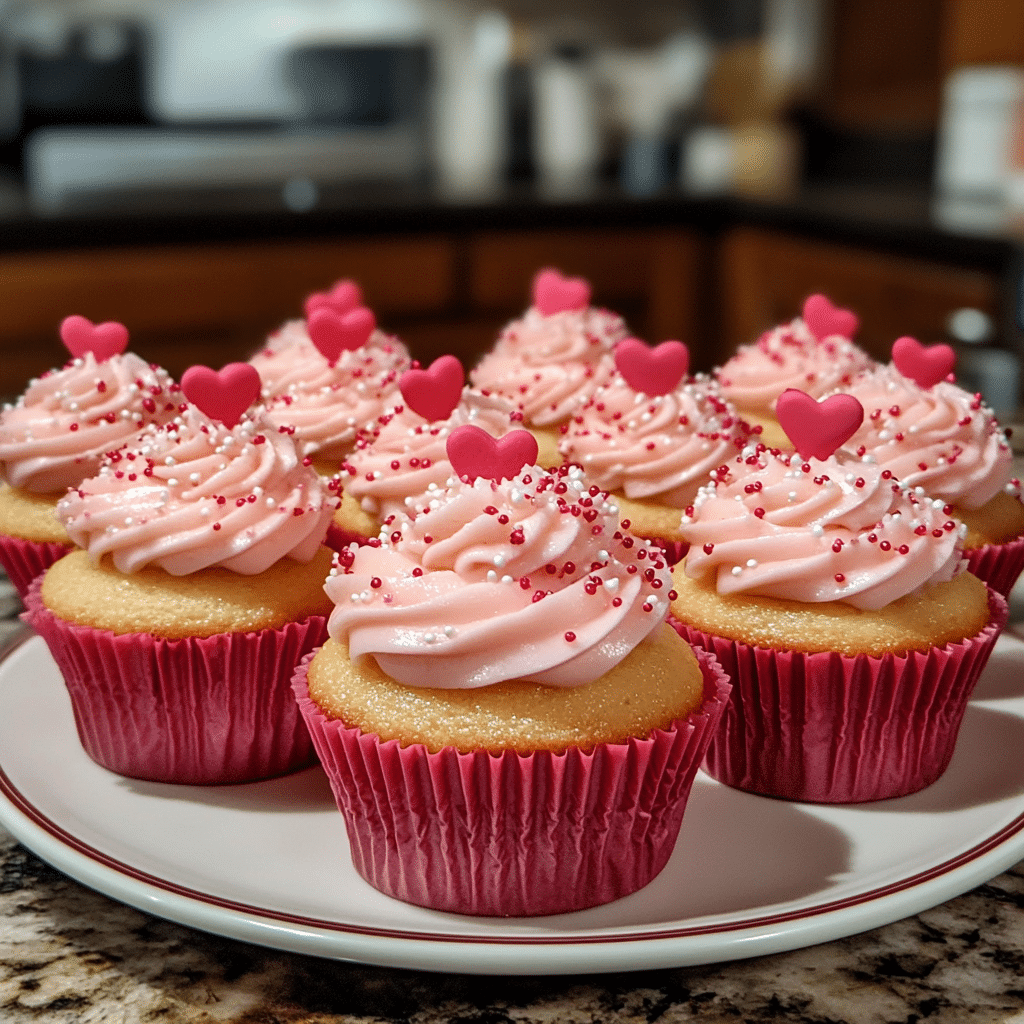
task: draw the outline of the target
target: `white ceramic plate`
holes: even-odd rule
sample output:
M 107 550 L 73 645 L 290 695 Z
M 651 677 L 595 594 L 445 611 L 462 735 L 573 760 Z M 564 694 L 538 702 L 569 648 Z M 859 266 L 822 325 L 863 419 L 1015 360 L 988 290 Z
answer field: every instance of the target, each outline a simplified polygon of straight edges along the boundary
M 31 636 L 0 663 L 0 822 L 35 853 L 85 884 L 147 912 L 204 930 L 276 948 L 366 963 L 431 970 L 506 974 L 617 971 L 716 962 L 788 950 L 855 933 L 916 913 L 980 884 L 1024 857 L 1024 631 L 1001 637 L 967 715 L 954 760 L 944 777 L 928 790 L 900 800 L 850 807 L 800 805 L 743 794 L 698 776 L 673 858 L 645 890 L 611 904 L 574 914 L 536 919 L 469 918 L 433 912 L 391 900 L 364 883 L 351 867 L 343 825 L 318 767 L 281 780 L 233 787 L 182 787 L 125 780 L 94 765 L 80 748 L 61 679 L 41 640 Z

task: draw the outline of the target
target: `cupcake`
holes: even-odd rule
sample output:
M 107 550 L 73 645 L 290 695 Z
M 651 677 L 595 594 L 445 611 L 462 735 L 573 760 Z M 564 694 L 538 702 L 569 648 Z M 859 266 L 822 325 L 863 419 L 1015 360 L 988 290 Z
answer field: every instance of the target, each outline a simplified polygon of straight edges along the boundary
M 103 455 L 124 445 L 148 425 L 165 422 L 175 415 L 180 399 L 178 389 L 166 372 L 127 350 L 128 329 L 116 322 L 93 324 L 82 316 L 71 316 L 61 322 L 61 337 L 73 358 L 61 369 L 53 370 L 30 382 L 24 394 L 0 413 L 0 474 L 5 482 L 0 488 L 0 562 L 23 598 L 32 579 L 73 547 L 54 511 L 64 492 L 97 472 Z
M 872 365 L 872 359 L 852 342 L 860 323 L 852 311 L 836 308 L 825 296 L 815 294 L 805 301 L 801 317 L 766 332 L 754 344 L 743 346 L 715 373 L 723 396 L 734 405 L 742 418 L 753 426 L 762 428 L 761 440 L 769 447 L 790 448 L 790 441 L 778 423 L 775 410 L 776 399 L 787 389 L 798 389 L 818 398 L 847 385 L 856 374 Z
M 964 547 L 970 570 L 1006 597 L 1024 567 L 1024 510 L 1019 479 L 1013 477 L 1013 458 L 1006 434 L 979 394 L 972 394 L 957 386 L 951 377 L 956 355 L 948 345 L 922 346 L 914 339 L 906 336 L 893 343 L 892 363 L 863 372 L 845 389 L 864 405 L 865 421 L 849 441 L 850 447 L 870 456 L 920 496 L 926 496 L 944 505 L 944 514 L 966 525 Z
M 110 454 L 95 475 L 67 493 L 56 511 L 78 549 L 56 562 L 29 588 L 25 617 L 46 642 L 67 684 L 82 745 L 97 763 L 123 776 L 154 781 L 199 784 L 243 782 L 274 776 L 308 765 L 314 759 L 309 737 L 297 713 L 288 683 L 295 663 L 324 640 L 329 607 L 322 589 L 332 554 L 321 545 L 336 504 L 288 434 L 273 429 L 261 413 L 244 412 L 259 393 L 258 374 L 247 364 L 234 364 L 220 373 L 194 366 L 183 378 L 183 391 L 192 402 L 171 423 L 148 428 L 135 444 Z
M 558 450 L 565 460 L 581 464 L 592 483 L 612 493 L 631 532 L 659 544 L 672 564 L 686 552 L 679 520 L 713 470 L 733 457 L 747 442 L 748 431 L 711 379 L 702 375 L 687 377 L 689 359 L 686 347 L 678 341 L 666 341 L 652 349 L 637 339 L 625 339 L 614 348 L 617 372 L 563 428 Z
M 343 461 L 339 476 L 343 499 L 329 534 L 329 544 L 339 550 L 352 541 L 361 542 L 390 527 L 398 515 L 423 509 L 443 487 L 453 471 L 446 450 L 447 439 L 458 426 L 473 424 L 497 438 L 520 425 L 523 415 L 508 400 L 464 386 L 464 369 L 456 356 L 440 356 L 429 368 L 410 368 L 398 379 L 403 403 L 379 417 L 372 430 L 362 432 L 353 452 Z
M 692 650 L 666 621 L 671 577 L 658 551 L 619 529 L 616 506 L 573 466 L 547 471 L 526 463 L 537 452 L 535 439 L 520 429 L 496 441 L 474 426 L 462 426 L 448 438 L 449 458 L 459 475 L 427 510 L 401 520 L 392 540 L 345 549 L 325 587 L 334 603 L 327 644 L 297 670 L 294 688 L 347 826 L 353 863 L 366 880 L 386 894 L 433 909 L 480 915 L 534 915 L 560 913 L 608 902 L 642 887 L 662 869 L 673 847 L 693 779 L 729 689 L 712 657 Z
M 795 389 L 779 397 L 779 417 L 798 452 L 790 455 L 753 444 L 715 474 L 684 521 L 684 534 L 692 546 L 673 574 L 677 597 L 671 609 L 690 641 L 714 653 L 733 682 L 732 698 L 706 758 L 705 769 L 716 779 L 737 788 L 787 799 L 834 803 L 869 801 L 907 795 L 936 781 L 950 761 L 966 703 L 1007 616 L 1007 601 L 962 567 L 962 527 L 875 462 L 839 447 L 858 427 L 864 411 L 856 399 L 840 393 L 820 403 Z
M 358 288 L 351 282 L 339 282 L 330 293 L 317 293 L 306 300 L 307 319 L 287 322 L 249 362 L 259 371 L 269 421 L 277 428 L 291 428 L 302 453 L 311 456 L 323 474 L 330 475 L 352 449 L 360 429 L 369 428 L 377 417 L 400 400 L 397 379 L 411 364 L 405 344 L 377 329 L 374 313 L 362 305 Z
M 540 270 L 532 285 L 533 303 L 523 316 L 504 327 L 493 348 L 469 375 L 476 387 L 512 400 L 524 414 L 524 426 L 536 435 L 539 445 L 538 463 L 552 466 L 557 460 L 558 429 L 599 387 L 610 380 L 614 372 L 613 346 L 628 335 L 624 321 L 617 314 L 590 306 L 590 285 L 582 278 L 565 278 L 555 269 Z

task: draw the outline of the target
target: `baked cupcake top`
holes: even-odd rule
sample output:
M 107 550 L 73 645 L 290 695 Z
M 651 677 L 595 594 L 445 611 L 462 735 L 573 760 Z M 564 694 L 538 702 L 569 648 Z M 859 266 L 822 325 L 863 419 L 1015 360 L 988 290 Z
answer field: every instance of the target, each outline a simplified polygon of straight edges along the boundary
M 864 422 L 848 443 L 851 448 L 874 457 L 880 465 L 890 470 L 905 485 L 920 488 L 920 492 L 968 510 L 979 508 L 1004 489 L 1019 497 L 1020 481 L 1011 479 L 1013 456 L 1004 431 L 979 394 L 972 394 L 945 378 L 921 385 L 893 364 L 878 366 L 857 376 L 846 390 L 864 405 Z
M 324 587 L 336 606 L 328 624 L 331 637 L 348 645 L 352 659 L 370 655 L 389 677 L 412 687 L 473 688 L 521 678 L 555 686 L 588 684 L 615 666 L 664 620 L 672 593 L 670 572 L 659 552 L 626 532 L 608 495 L 587 481 L 579 467 L 562 467 L 554 473 L 526 465 L 509 478 L 451 478 L 423 513 L 399 519 L 368 545 L 352 545 L 336 557 L 336 567 Z
M 533 303 L 523 316 L 504 327 L 493 348 L 469 375 L 474 386 L 505 397 L 520 407 L 528 424 L 544 426 L 561 423 L 615 373 L 611 348 L 628 334 L 625 323 L 616 313 L 590 306 L 590 286 L 580 278 L 564 278 L 555 270 L 540 271 L 533 282 Z
M 342 464 L 339 476 L 344 491 L 358 501 L 361 509 L 380 521 L 404 512 L 412 512 L 441 489 L 453 472 L 446 450 L 446 442 L 452 431 L 463 425 L 475 425 L 497 438 L 522 424 L 522 414 L 508 400 L 467 387 L 462 391 L 457 406 L 443 419 L 427 419 L 406 404 L 400 405 L 379 417 L 371 430 L 364 431 Z
M 98 472 L 104 454 L 128 442 L 149 424 L 166 422 L 176 414 L 181 399 L 178 388 L 164 369 L 148 364 L 135 353 L 127 352 L 128 331 L 117 323 L 94 325 L 81 317 L 70 317 L 62 325 L 62 333 L 73 340 L 69 347 L 78 353 L 62 369 L 54 369 L 31 381 L 23 395 L 12 405 L 5 405 L 0 416 L 0 474 L 12 486 L 39 493 L 61 492 Z
M 679 345 L 677 352 L 685 353 L 684 345 L 667 341 L 653 350 L 632 338 L 616 347 L 615 358 L 626 371 L 618 370 L 609 383 L 598 388 L 593 397 L 564 427 L 558 450 L 565 459 L 581 463 L 592 482 L 607 490 L 620 492 L 630 499 L 653 498 L 666 505 L 682 508 L 691 502 L 711 471 L 744 446 L 749 435 L 732 406 L 722 397 L 716 384 L 705 375 L 686 376 L 687 359 L 682 356 L 664 373 L 658 373 L 657 353 L 672 354 L 667 345 Z M 622 358 L 632 350 L 649 371 L 646 377 Z
M 268 419 L 276 428 L 291 427 L 303 453 L 339 459 L 350 451 L 360 429 L 368 427 L 378 416 L 400 400 L 397 383 L 399 375 L 411 365 L 408 352 L 402 341 L 377 329 L 371 310 L 359 307 L 339 316 L 329 308 L 315 309 L 308 321 L 296 320 L 285 324 L 249 362 L 260 372 Z
M 820 397 L 848 384 L 856 374 L 872 365 L 872 359 L 852 342 L 858 326 L 857 317 L 851 312 L 834 307 L 825 296 L 813 295 L 806 300 L 802 316 L 765 332 L 754 344 L 743 346 L 716 373 L 723 396 L 741 410 L 773 414 L 778 396 L 787 388 L 798 388 L 815 397 Z
M 246 412 L 238 419 L 225 417 L 230 426 L 190 404 L 171 423 L 149 427 L 132 446 L 110 453 L 95 476 L 69 492 L 56 509 L 72 540 L 96 562 L 109 553 L 117 570 L 128 574 L 152 564 L 177 577 L 216 565 L 247 575 L 259 573 L 284 557 L 308 562 L 320 547 L 338 501 L 300 453 L 291 435 L 272 426 L 261 412 Z M 253 382 L 253 399 L 259 391 L 258 379 Z
M 729 463 L 716 471 L 683 516 L 681 532 L 690 545 L 685 564 L 687 576 L 711 583 L 720 594 L 748 594 L 805 602 L 844 602 L 862 610 L 878 609 L 929 584 L 950 580 L 961 569 L 963 528 L 948 516 L 952 509 L 941 500 L 922 497 L 867 455 L 862 457 L 843 449 L 824 459 L 777 452 L 759 444 L 748 446 Z

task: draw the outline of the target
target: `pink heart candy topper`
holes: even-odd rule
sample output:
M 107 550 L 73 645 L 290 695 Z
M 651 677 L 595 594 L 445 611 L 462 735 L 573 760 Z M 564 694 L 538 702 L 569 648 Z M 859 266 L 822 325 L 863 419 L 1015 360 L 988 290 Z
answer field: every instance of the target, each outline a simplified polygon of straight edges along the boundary
M 73 315 L 64 319 L 60 326 L 60 336 L 68 351 L 78 359 L 91 351 L 98 361 L 103 361 L 114 355 L 121 354 L 127 349 L 129 333 L 126 327 L 118 322 L 107 322 L 95 324 L 83 316 Z
M 589 306 L 591 291 L 589 283 L 581 277 L 565 277 L 557 269 L 547 268 L 538 272 L 534 279 L 532 288 L 533 304 L 543 316 L 550 316 L 561 312 L 583 310 Z
M 892 362 L 901 374 L 917 383 L 923 389 L 929 388 L 948 377 L 954 370 L 956 359 L 955 353 L 951 346 L 944 344 L 925 346 L 912 337 L 904 336 L 895 341 L 892 348 Z
M 460 361 L 454 355 L 443 355 L 434 361 L 427 369 L 415 368 L 407 370 L 399 379 L 399 387 L 406 404 L 416 413 L 429 421 L 447 420 L 460 401 L 465 379 L 464 370 Z
M 819 401 L 799 389 L 787 389 L 777 398 L 776 413 L 778 421 L 801 457 L 807 459 L 812 457 L 822 460 L 827 459 L 855 433 L 862 423 L 864 414 L 862 403 L 852 395 L 839 393 Z
M 514 478 L 525 466 L 536 464 L 538 445 L 536 438 L 527 430 L 515 429 L 497 439 L 473 424 L 457 427 L 449 436 L 446 443 L 446 451 L 456 475 L 467 478 L 472 481 L 479 477 L 498 481 L 504 478 Z
M 374 313 L 366 307 L 359 306 L 343 314 L 337 312 L 333 309 L 325 307 L 315 310 L 307 321 L 307 330 L 314 345 L 333 367 L 343 351 L 352 351 L 366 344 L 376 327 L 376 319 Z
M 803 306 L 803 319 L 811 334 L 819 341 L 832 336 L 839 336 L 849 339 L 853 338 L 859 328 L 859 318 L 851 311 L 834 306 L 825 295 L 815 294 L 808 297 Z
M 250 363 L 229 363 L 218 372 L 204 365 L 197 365 L 187 368 L 181 380 L 181 387 L 186 399 L 212 419 L 218 420 L 230 429 L 240 421 L 243 414 L 260 395 L 261 381 L 257 370 Z
M 358 284 L 352 280 L 344 279 L 337 282 L 327 291 L 314 293 L 308 296 L 304 304 L 304 308 L 307 319 L 317 310 L 323 308 L 329 308 L 342 315 L 362 305 L 363 301 L 362 293 Z
M 638 338 L 626 338 L 614 347 L 614 361 L 619 372 L 632 389 L 650 396 L 658 396 L 667 394 L 674 390 L 686 374 L 689 367 L 689 352 L 684 343 L 674 340 L 665 341 L 652 348 Z

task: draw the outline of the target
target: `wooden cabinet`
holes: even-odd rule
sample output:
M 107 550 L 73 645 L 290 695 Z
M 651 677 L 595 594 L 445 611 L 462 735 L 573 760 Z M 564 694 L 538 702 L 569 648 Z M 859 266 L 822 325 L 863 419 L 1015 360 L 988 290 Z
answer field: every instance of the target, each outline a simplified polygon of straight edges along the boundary
M 854 310 L 862 321 L 857 341 L 875 358 L 888 361 L 893 340 L 903 335 L 912 335 L 926 345 L 945 340 L 949 315 L 958 308 L 973 306 L 999 322 L 1001 297 L 999 278 L 992 274 L 752 228 L 737 228 L 725 234 L 720 243 L 722 359 L 732 353 L 738 345 L 752 341 L 764 330 L 799 315 L 804 299 L 811 293 L 822 292 L 838 305 Z
M 653 341 L 682 337 L 699 350 L 700 282 L 708 267 L 698 235 L 682 230 L 579 230 L 567 231 L 523 231 L 371 237 L 343 240 L 127 248 L 0 254 L 0 395 L 17 395 L 31 377 L 67 359 L 57 333 L 61 318 L 75 312 L 96 321 L 119 320 L 130 328 L 132 349 L 178 376 L 193 362 L 217 366 L 248 357 L 275 326 L 300 314 L 304 296 L 344 276 L 358 280 L 383 329 L 400 335 L 424 363 L 447 351 L 459 355 L 468 366 L 491 345 L 499 328 L 528 305 L 531 276 L 545 264 L 591 279 L 594 301 L 621 311 L 634 332 Z

